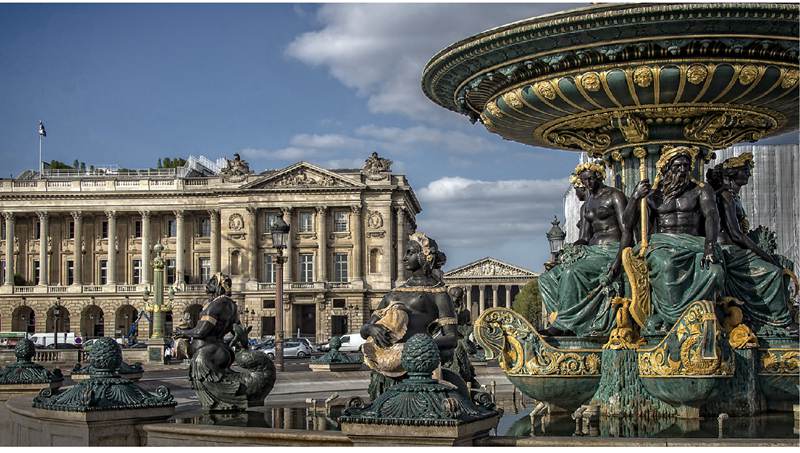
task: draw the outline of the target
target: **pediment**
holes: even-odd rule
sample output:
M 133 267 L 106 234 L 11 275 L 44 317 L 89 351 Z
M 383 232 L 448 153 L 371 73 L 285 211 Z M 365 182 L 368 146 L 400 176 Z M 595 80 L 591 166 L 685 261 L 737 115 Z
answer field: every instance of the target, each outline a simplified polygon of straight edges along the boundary
M 300 162 L 291 166 L 279 171 L 271 173 L 242 187 L 244 189 L 276 189 L 299 188 L 359 188 L 364 187 L 364 185 L 345 178 L 338 174 L 311 164 L 306 162 Z
M 535 277 L 539 275 L 532 271 L 500 261 L 491 257 L 487 257 L 449 271 L 444 274 L 444 278 L 470 278 L 513 277 Z

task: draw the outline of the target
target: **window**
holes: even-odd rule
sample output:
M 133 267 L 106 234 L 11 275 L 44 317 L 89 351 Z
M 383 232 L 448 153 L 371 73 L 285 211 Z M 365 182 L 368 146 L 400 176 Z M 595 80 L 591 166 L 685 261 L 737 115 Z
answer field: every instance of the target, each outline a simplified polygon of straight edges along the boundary
M 262 335 L 275 335 L 275 317 L 271 316 L 261 318 L 262 331 Z
M 70 260 L 66 260 L 66 284 L 71 286 L 74 282 L 74 261 Z
M 74 221 L 68 221 L 67 224 L 67 239 L 74 239 L 75 237 L 75 225 Z
M 176 259 L 165 259 L 165 271 L 166 269 L 165 275 L 166 279 L 165 284 L 169 284 L 171 285 L 175 283 L 176 275 Z
M 142 224 L 141 220 L 135 220 L 134 223 L 134 237 L 139 238 L 143 237 L 142 236 Z
M 38 260 L 34 260 L 33 263 L 33 274 L 32 279 L 34 284 L 37 284 L 39 280 L 40 268 L 40 264 Z
M 142 280 L 141 267 L 141 259 L 133 259 L 132 262 L 132 284 L 140 284 Z
M 202 218 L 200 220 L 199 229 L 201 238 L 202 237 L 210 237 L 211 233 L 211 225 L 210 218 Z
M 348 281 L 348 253 L 335 253 L 334 258 L 334 281 L 340 282 L 344 282 Z
M 262 280 L 267 283 L 276 283 L 276 271 L 277 269 L 274 260 L 274 255 L 270 254 L 264 255 L 264 275 Z
M 275 300 L 273 299 L 266 299 L 262 300 L 262 308 L 265 309 L 274 309 L 275 307 Z
M 206 258 L 199 258 L 199 262 L 200 276 L 201 282 L 204 283 L 208 281 L 211 277 L 211 262 L 210 258 L 204 257 Z
M 101 236 L 103 239 L 107 239 L 108 237 L 108 222 L 106 221 L 102 221 L 101 228 Z
M 6 238 L 6 226 L 5 222 L 0 220 L 0 239 L 5 240 Z
M 33 231 L 34 235 L 34 239 L 40 239 L 40 223 L 37 219 L 35 222 L 34 220 L 34 229 Z
M 371 274 L 380 273 L 380 267 L 381 249 L 375 248 L 370 250 L 369 259 L 369 273 Z
M 331 335 L 341 335 L 347 333 L 348 320 L 347 316 L 333 315 L 331 318 Z
M 333 299 L 333 308 L 346 308 L 346 299 Z
M 314 277 L 313 272 L 313 254 L 300 254 L 300 282 L 313 282 Z
M 334 214 L 334 232 L 348 232 L 348 216 L 347 212 L 343 211 L 336 211 Z
M 0 260 L 0 282 L 4 283 L 5 281 L 6 267 L 6 263 L 5 259 L 1 259 L 3 260 Z
M 107 260 L 100 260 L 99 263 L 99 284 L 103 285 L 107 284 L 108 268 L 107 264 Z
M 166 224 L 167 230 L 167 236 L 170 237 L 176 237 L 177 235 L 177 223 L 176 221 L 173 217 L 172 219 L 168 219 Z
M 276 222 L 280 215 L 276 213 L 268 213 L 266 216 L 266 222 L 265 229 L 267 234 L 269 234 L 271 230 L 272 225 Z
M 313 232 L 314 228 L 313 227 L 313 217 L 312 213 L 308 212 L 300 212 L 299 215 L 300 228 L 300 232 Z

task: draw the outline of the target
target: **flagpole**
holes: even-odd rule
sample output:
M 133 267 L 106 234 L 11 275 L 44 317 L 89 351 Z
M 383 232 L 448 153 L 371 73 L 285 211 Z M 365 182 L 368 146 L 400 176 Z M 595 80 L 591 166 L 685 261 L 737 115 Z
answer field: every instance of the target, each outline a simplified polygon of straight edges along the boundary
M 42 179 L 43 177 L 43 171 L 42 150 L 42 145 L 43 137 L 41 134 L 37 134 L 39 135 L 39 170 L 40 168 L 39 178 Z

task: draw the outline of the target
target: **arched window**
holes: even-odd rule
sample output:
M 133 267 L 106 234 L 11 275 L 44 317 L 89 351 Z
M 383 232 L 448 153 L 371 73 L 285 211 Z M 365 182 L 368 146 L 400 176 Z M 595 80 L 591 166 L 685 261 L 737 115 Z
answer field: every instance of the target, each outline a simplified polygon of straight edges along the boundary
M 374 248 L 370 250 L 369 259 L 369 274 L 375 274 L 380 273 L 380 266 L 382 251 L 378 248 Z

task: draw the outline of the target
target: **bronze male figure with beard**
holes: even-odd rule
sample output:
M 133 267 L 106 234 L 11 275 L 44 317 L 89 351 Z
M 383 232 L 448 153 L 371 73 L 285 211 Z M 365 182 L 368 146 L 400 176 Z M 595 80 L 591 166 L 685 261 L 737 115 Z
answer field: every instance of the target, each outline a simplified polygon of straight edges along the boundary
M 652 309 L 643 333 L 648 334 L 660 334 L 670 329 L 692 302 L 699 300 L 713 300 L 721 293 L 724 283 L 724 271 L 719 262 L 722 253 L 718 250 L 719 217 L 713 188 L 691 178 L 691 172 L 697 152 L 696 148 L 680 146 L 676 147 L 665 147 L 657 164 L 657 179 L 652 189 L 648 180 L 640 181 L 633 194 L 633 204 L 638 206 L 641 199 L 646 197 L 651 224 L 649 230 L 652 234 L 646 252 L 651 290 Z M 634 228 L 638 221 L 638 209 L 627 209 L 625 223 Z

